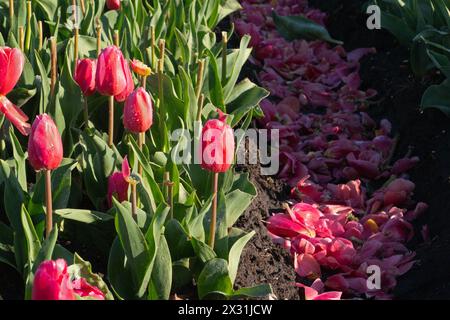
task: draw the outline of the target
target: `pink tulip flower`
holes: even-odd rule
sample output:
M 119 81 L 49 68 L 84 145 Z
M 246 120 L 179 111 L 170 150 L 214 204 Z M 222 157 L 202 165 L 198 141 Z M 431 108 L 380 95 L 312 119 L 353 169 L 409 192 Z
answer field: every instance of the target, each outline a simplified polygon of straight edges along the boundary
M 226 172 L 230 167 L 233 161 L 235 144 L 234 141 L 234 136 L 232 128 L 225 122 L 226 117 L 218 108 L 219 115 L 219 119 L 208 120 L 203 127 L 201 137 L 201 166 L 203 169 L 217 173 L 222 172 Z
M 28 118 L 19 108 L 9 101 L 6 97 L 18 82 L 23 70 L 25 60 L 22 52 L 18 48 L 0 47 L 0 110 L 11 123 L 24 135 L 28 135 L 30 131 L 30 125 L 28 122 L 27 124 Z
M 81 59 L 77 61 L 76 69 L 75 70 L 74 79 L 78 85 L 85 96 L 90 96 L 95 92 L 96 86 L 95 80 L 96 78 L 96 60 L 87 58 L 85 59 Z
M 107 198 L 109 207 L 112 207 L 112 198 L 114 197 L 120 202 L 126 201 L 128 198 L 129 181 L 130 173 L 130 169 L 127 157 L 125 157 L 122 163 L 122 172 L 115 172 L 109 177 L 108 181 L 108 185 Z
M 136 89 L 133 93 L 129 95 L 125 102 L 123 118 L 124 127 L 131 132 L 136 133 L 145 132 L 151 128 L 153 121 L 153 104 L 150 95 L 146 92 L 144 88 L 140 87 L 141 88 Z
M 107 0 L 106 3 L 108 9 L 111 10 L 119 10 L 121 7 L 121 0 Z
M 61 136 L 52 118 L 46 114 L 38 115 L 33 123 L 28 143 L 28 158 L 31 165 L 36 171 L 43 170 L 51 170 L 56 169 L 60 165 L 63 158 L 63 148 Z

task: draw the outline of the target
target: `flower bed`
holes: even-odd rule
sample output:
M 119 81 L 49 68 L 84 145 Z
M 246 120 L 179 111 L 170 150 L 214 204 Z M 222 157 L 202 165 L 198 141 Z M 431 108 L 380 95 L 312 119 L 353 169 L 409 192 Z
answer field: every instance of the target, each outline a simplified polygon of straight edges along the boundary
M 0 251 L 0 299 L 195 299 L 280 298 L 316 300 L 367 298 L 419 297 L 423 288 L 427 296 L 437 296 L 446 290 L 448 238 L 448 174 L 448 122 L 430 109 L 423 114 L 413 109 L 426 86 L 443 81 L 437 71 L 420 81 L 410 76 L 406 52 L 396 44 L 374 43 L 371 31 L 343 34 L 345 45 L 331 36 L 326 28 L 331 19 L 333 35 L 353 28 L 340 11 L 355 6 L 360 25 L 366 23 L 359 4 L 344 4 L 332 18 L 312 6 L 333 3 L 301 0 L 243 0 L 241 13 L 237 0 L 149 1 L 73 1 L 81 6 L 76 15 L 69 3 L 43 0 L 36 2 L 0 2 Z M 276 179 L 259 175 L 259 165 L 233 165 L 235 143 L 232 130 L 249 128 L 255 118 L 258 127 L 280 132 L 280 170 Z M 200 163 L 177 162 L 172 155 L 187 146 L 184 137 L 171 135 L 181 130 L 194 138 L 193 153 L 216 146 L 215 153 L 200 154 Z M 231 14 L 235 29 L 231 28 L 226 18 Z M 371 48 L 345 49 L 360 44 Z M 423 214 L 429 205 L 433 215 Z M 369 83 L 381 92 L 363 86 Z M 259 86 L 242 76 L 247 75 Z

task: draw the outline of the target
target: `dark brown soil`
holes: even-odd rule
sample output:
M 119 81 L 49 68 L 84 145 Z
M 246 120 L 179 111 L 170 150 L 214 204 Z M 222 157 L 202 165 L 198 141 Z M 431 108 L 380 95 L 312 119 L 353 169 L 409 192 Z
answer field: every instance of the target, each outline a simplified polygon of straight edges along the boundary
M 247 231 L 256 231 L 256 233 L 244 249 L 242 254 L 236 282 L 236 287 L 243 287 L 252 286 L 256 284 L 268 283 L 272 286 L 275 296 L 279 299 L 299 300 L 301 296 L 298 289 L 295 286 L 296 274 L 293 265 L 291 254 L 279 246 L 274 244 L 268 235 L 264 222 L 269 217 L 272 212 L 282 212 L 282 201 L 287 198 L 288 190 L 285 184 L 268 176 L 261 176 L 259 166 L 248 166 L 240 170 L 249 172 L 250 179 L 257 189 L 258 195 L 251 205 L 245 212 L 243 216 L 239 219 L 236 226 Z
M 9 266 L 3 263 L 0 263 L 0 299 L 7 300 L 22 300 L 24 297 L 24 293 L 23 289 L 24 287 L 24 283 L 18 272 Z

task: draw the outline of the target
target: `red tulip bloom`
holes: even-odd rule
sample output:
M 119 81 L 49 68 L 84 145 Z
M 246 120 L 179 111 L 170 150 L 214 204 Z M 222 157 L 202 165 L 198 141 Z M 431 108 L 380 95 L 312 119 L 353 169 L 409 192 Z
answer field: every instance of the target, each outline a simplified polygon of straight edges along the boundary
M 75 300 L 75 296 L 71 281 L 70 280 L 70 276 L 67 270 L 67 265 L 66 261 L 62 259 L 55 260 L 57 261 L 50 260 L 42 262 L 36 272 L 33 283 L 32 294 L 32 300 Z
M 37 171 L 44 169 L 49 170 L 53 170 L 59 166 L 63 157 L 63 148 L 60 134 L 54 122 L 50 116 L 46 114 L 38 115 L 32 126 L 28 144 L 28 152 L 30 164 Z
M 125 157 L 122 164 L 122 172 L 116 172 L 111 175 L 108 180 L 108 190 L 107 195 L 108 205 L 112 208 L 112 199 L 113 195 L 120 203 L 128 199 L 128 193 L 130 174 L 130 169 L 127 157 Z
M 122 93 L 127 87 L 127 83 L 129 68 L 127 63 L 120 49 L 115 46 L 109 46 L 102 51 L 98 58 L 96 73 L 96 89 L 100 94 L 108 96 L 116 96 Z
M 121 0 L 107 0 L 106 3 L 108 9 L 111 10 L 119 10 L 121 6 Z
M 151 126 L 153 122 L 153 106 L 152 101 L 150 95 L 146 92 L 144 88 L 140 87 L 141 88 L 136 89 L 133 93 L 129 95 L 125 103 L 123 119 L 124 127 L 130 131 L 134 133 L 138 133 L 147 131 Z
M 233 161 L 234 155 L 234 147 L 235 147 L 233 130 L 225 121 L 226 117 L 219 109 L 219 119 L 208 120 L 202 130 L 201 166 L 202 168 L 216 173 L 225 172 L 229 169 Z
M 19 49 L 15 48 L 12 49 L 8 47 L 0 47 L 0 95 L 6 95 L 13 89 L 20 77 L 22 73 L 24 65 L 24 57 L 22 53 Z
M 124 65 L 125 73 L 126 85 L 124 89 L 119 94 L 115 95 L 115 99 L 119 102 L 121 102 L 125 101 L 128 96 L 133 92 L 134 88 L 134 84 L 130 68 L 128 63 L 125 59 L 125 67 Z
M 78 85 L 85 96 L 91 96 L 95 91 L 96 85 L 95 81 L 96 69 L 96 60 L 87 58 L 85 59 L 81 59 L 77 61 L 75 72 L 74 79 Z
M 22 53 L 19 49 L 6 47 L 0 47 L 0 110 L 11 123 L 24 135 L 28 135 L 30 130 L 30 124 L 27 123 L 28 117 L 16 106 L 5 97 L 14 87 L 19 79 L 23 70 L 24 62 L 24 57 Z

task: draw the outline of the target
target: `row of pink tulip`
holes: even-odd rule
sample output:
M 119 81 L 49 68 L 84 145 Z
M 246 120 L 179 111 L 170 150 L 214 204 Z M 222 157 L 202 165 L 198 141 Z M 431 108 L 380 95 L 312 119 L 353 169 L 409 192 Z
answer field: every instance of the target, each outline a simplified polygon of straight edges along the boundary
M 153 122 L 153 105 L 151 96 L 143 87 L 135 88 L 128 62 L 124 58 L 120 49 L 113 45 L 104 49 L 100 54 L 97 60 L 89 59 L 78 60 L 74 74 L 74 80 L 79 86 L 85 97 L 92 95 L 96 91 L 103 95 L 113 97 L 118 101 L 125 101 L 123 112 L 123 124 L 128 131 L 139 134 L 149 130 Z M 59 167 L 63 158 L 63 146 L 60 134 L 56 125 L 50 116 L 46 114 L 38 115 L 33 123 L 32 127 L 27 123 L 28 117 L 5 97 L 14 87 L 21 75 L 24 65 L 24 58 L 20 49 L 0 48 L 0 109 L 24 136 L 29 134 L 28 147 L 28 158 L 31 165 L 36 171 L 43 171 L 49 172 Z M 77 295 L 81 297 L 89 297 L 97 299 L 104 299 L 104 294 L 97 288 L 89 284 L 82 278 L 71 280 L 67 271 L 67 263 L 62 259 L 54 261 L 45 261 L 39 267 L 36 273 L 33 286 L 33 299 L 75 299 Z M 207 121 L 202 130 L 202 150 L 206 150 L 211 144 L 213 152 L 202 152 L 201 163 L 202 167 L 217 174 L 229 170 L 234 157 L 234 138 L 232 129 L 226 122 L 226 116 L 219 111 L 220 118 Z M 120 202 L 128 200 L 128 189 L 130 182 L 130 169 L 126 156 L 122 166 L 122 172 L 113 173 L 110 177 L 108 184 L 108 200 L 111 206 L 112 197 L 116 197 Z M 144 79 L 141 83 L 145 86 L 145 77 L 150 74 L 150 69 L 140 61 L 134 60 L 130 62 L 133 70 Z M 49 235 L 52 225 L 52 212 L 51 203 L 47 203 L 46 226 Z M 216 234 L 213 229 L 211 234 Z
M 244 9 L 235 22 L 238 34 L 251 34 L 254 55 L 253 62 L 263 68 L 258 75 L 260 83 L 270 90 L 273 99 L 263 101 L 262 106 L 265 116 L 260 122 L 261 127 L 280 130 L 281 169 L 278 176 L 291 184 L 293 206 L 285 206 L 286 212 L 274 215 L 268 220 L 268 230 L 273 239 L 292 253 L 296 272 L 304 281 L 296 286 L 304 288 L 306 299 L 340 299 L 342 294 L 346 297 L 361 296 L 390 299 L 397 277 L 408 271 L 414 264 L 414 254 L 404 244 L 414 236 L 411 221 L 426 210 L 427 205 L 422 203 L 415 204 L 411 197 L 416 186 L 407 179 L 406 172 L 418 162 L 419 158 L 407 156 L 390 165 L 395 141 L 391 136 L 391 123 L 385 119 L 378 124 L 364 111 L 367 107 L 367 100 L 377 93 L 373 90 L 360 90 L 359 61 L 365 54 L 374 53 L 374 49 L 358 49 L 347 53 L 342 46 L 331 47 L 326 42 L 297 40 L 289 42 L 280 36 L 271 17 L 271 11 L 275 10 L 280 15 L 303 15 L 320 24 L 325 25 L 326 16 L 323 12 L 310 8 L 307 1 L 280 0 L 276 2 L 263 0 L 246 0 L 242 2 Z M 379 287 L 368 287 L 367 282 L 370 265 L 377 265 L 381 270 Z M 383 187 L 370 194 L 367 187 L 371 181 L 387 179 Z M 323 112 L 307 112 L 321 109 Z

